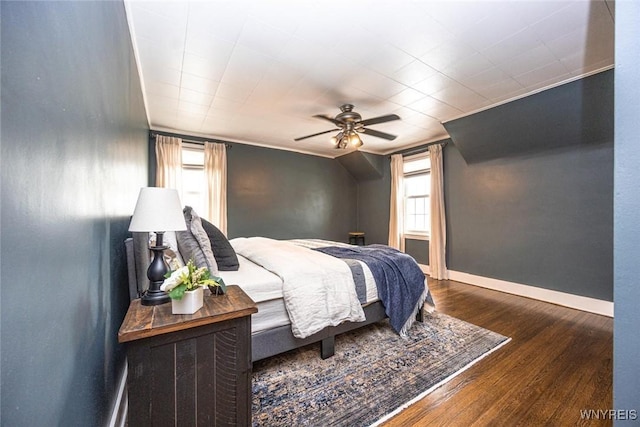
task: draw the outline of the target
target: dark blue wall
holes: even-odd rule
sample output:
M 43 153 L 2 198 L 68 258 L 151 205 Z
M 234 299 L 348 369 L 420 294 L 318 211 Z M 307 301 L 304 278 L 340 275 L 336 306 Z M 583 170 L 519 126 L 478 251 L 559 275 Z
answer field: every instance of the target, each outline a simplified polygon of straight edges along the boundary
M 613 301 L 612 272 L 612 213 L 612 192 L 613 144 L 606 144 L 548 151 L 542 154 L 470 164 L 466 163 L 455 146 L 449 144 L 445 149 L 444 159 L 447 226 L 447 248 L 448 269 L 610 301 Z
M 337 160 L 284 151 L 240 144 L 236 144 L 227 152 L 228 168 L 228 234 L 230 238 L 242 236 L 264 236 L 278 239 L 299 238 L 320 238 L 347 242 L 348 232 L 356 228 L 357 182 Z
M 614 409 L 640 411 L 640 335 L 638 331 L 640 323 L 640 312 L 637 305 L 640 300 L 640 287 L 638 283 L 640 276 L 640 252 L 638 244 L 640 240 L 640 151 L 640 61 L 640 2 L 625 1 L 616 3 L 616 15 L 615 126 L 615 156 L 614 237 L 615 297 L 614 347 Z M 619 421 L 615 425 L 637 425 L 637 420 Z
M 376 179 L 370 179 L 362 181 L 358 183 L 358 215 L 357 230 L 365 233 L 365 240 L 367 244 L 388 244 L 390 190 L 391 186 L 390 164 L 388 156 L 380 156 L 382 161 L 379 161 L 381 177 Z M 371 157 L 376 155 L 368 154 Z
M 410 255 L 420 264 L 425 265 L 429 265 L 429 240 L 405 239 L 405 252 Z
M 444 153 L 445 191 L 447 223 L 448 269 L 605 300 L 613 302 L 613 110 L 613 72 L 608 71 L 555 88 L 452 122 L 447 126 L 454 144 L 448 144 Z M 527 116 L 511 120 L 505 111 L 528 111 Z M 566 123 L 555 119 L 545 127 L 543 118 L 568 117 Z M 497 157 L 497 147 L 520 147 L 505 150 L 505 157 Z M 487 148 L 489 160 L 478 154 L 483 151 L 473 146 L 474 140 L 480 148 Z M 599 112 L 603 117 L 591 120 Z
M 123 5 L 119 2 L 1 2 L 2 77 L 1 216 L 1 303 L 2 369 L 1 424 L 9 426 L 35 426 L 54 425 L 77 426 L 104 425 L 110 415 L 124 361 L 124 348 L 117 343 L 117 332 L 128 306 L 128 298 L 123 241 L 139 189 L 147 183 L 147 123 Z

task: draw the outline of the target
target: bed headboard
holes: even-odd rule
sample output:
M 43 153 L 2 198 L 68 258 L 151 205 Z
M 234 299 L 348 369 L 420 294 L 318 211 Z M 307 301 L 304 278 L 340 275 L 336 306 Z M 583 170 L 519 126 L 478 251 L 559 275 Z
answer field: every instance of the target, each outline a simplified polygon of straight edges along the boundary
M 146 273 L 150 262 L 150 257 L 148 247 L 148 233 L 132 233 L 132 237 L 126 239 L 124 243 L 126 252 L 130 300 L 139 299 L 143 292 L 149 288 L 149 281 Z

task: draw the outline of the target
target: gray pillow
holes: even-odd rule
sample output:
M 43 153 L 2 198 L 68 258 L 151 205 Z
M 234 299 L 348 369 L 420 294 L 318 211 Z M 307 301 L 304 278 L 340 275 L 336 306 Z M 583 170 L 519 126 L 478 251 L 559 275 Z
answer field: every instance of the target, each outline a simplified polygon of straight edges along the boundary
M 187 227 L 187 231 L 179 231 L 175 233 L 178 241 L 178 248 L 182 257 L 186 264 L 189 259 L 192 259 L 197 267 L 207 267 L 212 275 L 218 275 L 218 269 L 217 264 L 214 257 L 209 237 L 203 228 L 201 219 L 191 207 L 186 206 L 183 211 Z

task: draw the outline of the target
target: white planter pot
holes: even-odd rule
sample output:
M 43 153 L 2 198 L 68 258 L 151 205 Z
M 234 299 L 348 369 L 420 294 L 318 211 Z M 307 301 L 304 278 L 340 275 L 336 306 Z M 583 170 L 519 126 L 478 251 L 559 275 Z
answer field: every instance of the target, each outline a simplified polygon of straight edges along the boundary
M 199 310 L 203 305 L 203 287 L 198 287 L 197 289 L 190 291 L 185 292 L 181 300 L 172 299 L 172 314 L 192 314 Z

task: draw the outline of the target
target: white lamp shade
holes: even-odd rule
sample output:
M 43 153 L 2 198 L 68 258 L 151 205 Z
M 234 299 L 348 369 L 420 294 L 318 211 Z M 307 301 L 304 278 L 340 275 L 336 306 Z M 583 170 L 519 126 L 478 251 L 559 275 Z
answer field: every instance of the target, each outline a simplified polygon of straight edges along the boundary
M 173 189 L 154 187 L 146 187 L 141 188 L 131 222 L 129 227 L 129 231 L 136 232 L 160 232 L 186 230 L 186 225 L 179 196 L 177 190 Z

